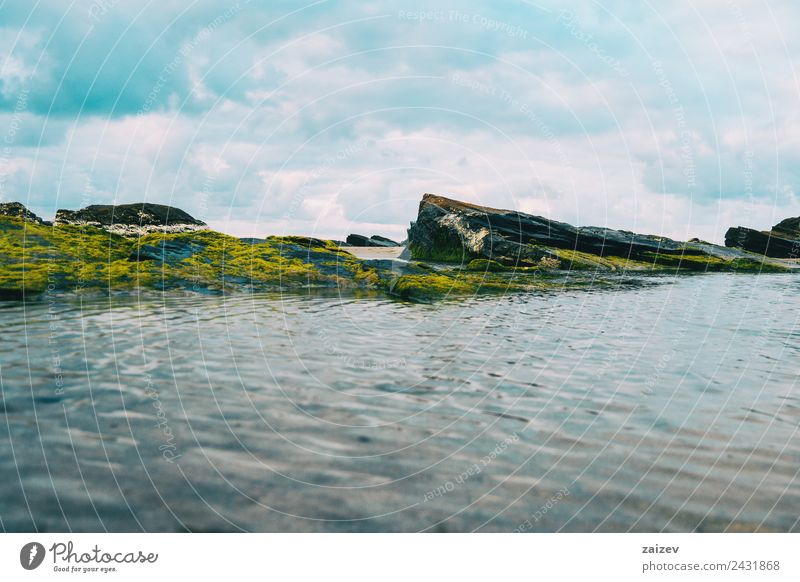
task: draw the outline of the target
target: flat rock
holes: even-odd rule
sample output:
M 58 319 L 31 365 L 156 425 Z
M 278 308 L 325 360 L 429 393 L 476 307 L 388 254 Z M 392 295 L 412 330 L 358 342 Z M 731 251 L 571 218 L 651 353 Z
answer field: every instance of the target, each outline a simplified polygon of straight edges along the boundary
M 377 235 L 372 235 L 370 238 L 363 235 L 355 234 L 349 234 L 346 240 L 346 245 L 357 247 L 398 247 L 400 244 L 388 238 Z

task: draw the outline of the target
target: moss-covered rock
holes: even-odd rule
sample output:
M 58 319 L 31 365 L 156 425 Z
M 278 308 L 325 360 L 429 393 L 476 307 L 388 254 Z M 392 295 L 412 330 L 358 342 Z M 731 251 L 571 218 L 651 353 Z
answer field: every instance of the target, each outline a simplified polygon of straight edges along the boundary
M 786 263 L 737 249 L 728 249 L 700 242 L 671 245 L 667 253 L 641 251 L 633 258 L 553 247 L 490 240 L 469 247 L 447 230 L 433 231 L 422 254 L 437 262 L 430 264 L 399 259 L 362 260 L 341 249 L 337 242 L 301 236 L 274 236 L 261 239 L 241 239 L 209 230 L 167 233 L 153 232 L 136 237 L 122 236 L 89 224 L 49 224 L 32 219 L 17 208 L 14 216 L 0 216 L 0 298 L 24 298 L 48 292 L 92 291 L 119 292 L 142 290 L 183 290 L 202 292 L 250 291 L 330 287 L 347 290 L 371 290 L 414 301 L 430 301 L 442 298 L 580 286 L 582 279 L 598 285 L 596 275 L 582 278 L 552 272 L 558 268 L 568 271 L 650 272 L 689 271 L 773 272 L 786 270 Z M 469 251 L 473 248 L 500 249 L 501 262 Z M 517 253 L 525 245 L 527 254 Z
M 496 261 L 485 259 L 473 259 L 466 265 L 465 269 L 469 271 L 488 272 L 505 272 L 510 270 L 509 268 Z
M 659 272 L 785 272 L 787 267 L 765 257 L 732 255 L 728 256 L 716 256 L 709 254 L 698 254 L 687 248 L 686 252 L 680 255 L 653 253 L 644 253 L 639 260 L 615 256 L 600 256 L 578 251 L 562 249 L 555 249 L 562 262 L 562 268 L 569 270 L 579 270 Z
M 121 291 L 135 289 L 185 289 L 197 291 L 219 291 L 238 288 L 253 290 L 280 287 L 334 286 L 371 288 L 379 283 L 374 271 L 333 243 L 305 237 L 270 237 L 261 242 L 243 241 L 234 237 L 208 230 L 173 234 L 153 233 L 134 239 L 125 238 L 95 227 L 70 225 L 46 226 L 3 216 L 0 220 L 0 289 L 6 294 L 30 295 L 45 291 L 94 290 Z

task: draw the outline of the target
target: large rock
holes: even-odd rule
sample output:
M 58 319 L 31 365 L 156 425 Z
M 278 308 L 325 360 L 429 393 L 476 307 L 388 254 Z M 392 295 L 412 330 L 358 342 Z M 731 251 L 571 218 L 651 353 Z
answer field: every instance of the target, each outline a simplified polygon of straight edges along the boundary
M 666 255 L 680 255 L 686 252 L 686 244 L 671 239 L 597 227 L 579 227 L 515 211 L 497 209 L 461 202 L 431 194 L 425 194 L 420 204 L 417 220 L 411 224 L 408 233 L 409 246 L 414 257 L 452 261 L 464 261 L 474 258 L 486 258 L 508 265 L 533 265 L 545 257 L 555 256 L 551 249 L 563 249 L 579 251 L 599 256 L 611 256 L 642 260 L 650 260 L 653 254 Z M 704 250 L 696 247 L 692 252 L 704 255 L 709 254 Z
M 20 218 L 28 222 L 32 222 L 40 224 L 45 223 L 42 219 L 29 210 L 22 204 L 18 202 L 11 202 L 9 203 L 0 203 L 0 216 L 6 216 Z
M 800 236 L 794 239 L 785 237 L 792 236 L 789 230 L 778 229 L 788 221 L 784 221 L 769 231 L 764 232 L 744 227 L 732 227 L 726 232 L 725 243 L 726 247 L 738 248 L 775 258 L 800 258 Z
M 58 209 L 55 219 L 55 225 L 67 224 L 95 226 L 116 234 L 124 236 L 138 236 L 152 232 L 176 233 L 207 229 L 205 223 L 194 218 L 180 209 L 164 205 L 147 203 L 117 205 L 92 205 L 77 211 Z
M 388 238 L 377 235 L 372 235 L 370 238 L 363 235 L 355 234 L 349 234 L 346 240 L 346 245 L 357 247 L 398 247 L 400 244 Z

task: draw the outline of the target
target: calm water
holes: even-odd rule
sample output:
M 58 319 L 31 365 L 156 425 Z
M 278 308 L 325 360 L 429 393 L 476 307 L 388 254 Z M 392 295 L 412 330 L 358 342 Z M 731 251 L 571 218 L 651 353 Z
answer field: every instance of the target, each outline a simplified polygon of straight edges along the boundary
M 711 275 L 650 280 L 649 285 L 484 298 L 427 305 L 334 295 L 68 299 L 1 305 L 0 524 L 4 530 L 185 531 L 249 530 L 266 531 L 455 531 L 800 530 L 800 393 L 798 389 L 800 278 L 792 275 Z

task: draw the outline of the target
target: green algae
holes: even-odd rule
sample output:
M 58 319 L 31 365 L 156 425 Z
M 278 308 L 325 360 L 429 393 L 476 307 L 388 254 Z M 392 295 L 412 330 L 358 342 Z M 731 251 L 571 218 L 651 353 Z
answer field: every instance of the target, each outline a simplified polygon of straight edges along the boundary
M 614 256 L 600 256 L 574 250 L 554 249 L 561 260 L 563 269 L 574 270 L 646 271 L 657 272 L 681 271 L 702 272 L 785 272 L 787 268 L 778 264 L 755 258 L 727 258 L 704 254 L 686 252 L 678 254 L 654 253 L 645 253 L 638 259 Z
M 430 247 L 424 247 L 414 244 L 408 245 L 412 259 L 425 261 L 425 260 L 444 263 L 458 263 L 463 264 L 479 257 L 473 253 L 467 251 L 460 240 L 454 240 L 437 233 L 436 238 Z
M 510 268 L 496 261 L 487 259 L 473 259 L 466 265 L 465 269 L 469 271 L 496 272 L 505 272 L 510 270 Z
M 561 265 L 562 269 L 571 270 L 598 270 L 621 271 L 639 271 L 658 270 L 658 266 L 653 263 L 634 260 L 628 258 L 612 256 L 600 256 L 589 253 L 574 250 L 560 249 L 553 249 L 561 261 Z
M 334 286 L 341 287 L 374 288 L 380 283 L 375 273 L 354 256 L 339 249 L 335 243 L 306 237 L 271 237 L 262 242 L 251 244 L 234 237 L 209 230 L 170 234 L 154 233 L 135 239 L 127 239 L 90 226 L 46 226 L 0 216 L 0 291 L 5 295 L 31 295 L 45 291 L 94 290 L 122 291 L 142 288 L 217 291 L 238 288 L 258 289 L 276 287 Z
M 128 261 L 130 242 L 123 238 L 93 227 L 64 226 L 52 227 L 3 216 L 0 220 L 0 289 L 25 295 L 40 293 L 47 289 L 62 290 L 109 286 L 119 288 L 130 286 L 136 279 L 136 266 Z

